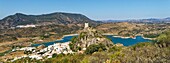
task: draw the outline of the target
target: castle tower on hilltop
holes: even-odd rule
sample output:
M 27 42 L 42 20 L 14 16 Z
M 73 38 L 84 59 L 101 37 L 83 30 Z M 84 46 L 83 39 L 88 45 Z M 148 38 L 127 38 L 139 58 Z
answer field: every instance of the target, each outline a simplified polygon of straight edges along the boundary
M 89 23 L 85 23 L 84 29 L 89 27 Z

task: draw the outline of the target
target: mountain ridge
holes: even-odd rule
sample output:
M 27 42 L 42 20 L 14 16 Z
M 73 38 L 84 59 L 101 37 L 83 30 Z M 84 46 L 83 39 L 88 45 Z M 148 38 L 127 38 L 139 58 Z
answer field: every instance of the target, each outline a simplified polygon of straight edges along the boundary
M 120 20 L 101 20 L 99 21 L 106 22 L 133 22 L 137 23 L 135 22 L 146 23 L 169 23 L 170 21 L 170 17 L 165 17 L 167 18 L 155 18 L 141 19 L 134 19 Z
M 53 13 L 48 14 L 34 15 L 28 15 L 21 13 L 17 13 L 13 15 L 10 15 L 6 17 L 1 20 L 0 21 L 0 29 L 7 29 L 13 27 L 15 27 L 19 25 L 26 25 L 30 24 L 41 25 L 56 24 L 68 25 L 69 24 L 84 24 L 85 22 L 89 22 L 89 23 L 97 25 L 96 24 L 100 22 L 97 22 L 93 20 L 92 20 L 84 15 L 75 13 L 69 13 L 59 12 L 55 12 Z

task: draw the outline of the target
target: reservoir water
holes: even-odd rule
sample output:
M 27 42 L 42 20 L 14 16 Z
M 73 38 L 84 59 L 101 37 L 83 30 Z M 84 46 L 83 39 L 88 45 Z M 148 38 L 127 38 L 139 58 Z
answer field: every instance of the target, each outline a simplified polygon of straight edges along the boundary
M 124 46 L 128 46 L 136 44 L 140 42 L 151 42 L 151 40 L 147 39 L 145 39 L 141 36 L 137 36 L 134 38 L 125 38 L 117 37 L 113 37 L 113 35 L 107 35 L 107 37 L 111 39 L 114 44 L 119 43 L 123 44 Z
M 137 36 L 134 38 L 127 38 L 115 37 L 112 35 L 106 35 L 107 38 L 111 39 L 114 44 L 119 43 L 123 44 L 124 46 L 128 46 L 136 44 L 140 42 L 149 42 L 152 40 L 146 39 L 145 39 L 141 36 Z M 46 46 L 53 45 L 55 43 L 61 43 L 71 41 L 71 40 L 74 36 L 66 36 L 61 39 L 63 40 L 58 40 L 50 42 L 42 43 L 43 44 Z M 37 46 L 42 45 L 40 44 L 32 44 L 32 46 L 36 47 Z M 74 35 L 76 36 L 78 35 Z

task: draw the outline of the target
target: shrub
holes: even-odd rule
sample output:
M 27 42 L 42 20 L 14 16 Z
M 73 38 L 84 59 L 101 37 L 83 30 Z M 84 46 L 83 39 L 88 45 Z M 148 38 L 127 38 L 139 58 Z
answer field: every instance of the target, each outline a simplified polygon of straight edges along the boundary
M 159 36 L 159 34 L 145 34 L 142 36 L 149 38 L 155 38 Z
M 132 46 L 133 49 L 135 50 L 137 48 L 143 47 L 151 45 L 151 43 L 149 42 L 140 42 L 142 43 L 138 43 Z
M 115 46 L 111 47 L 113 48 L 109 48 L 109 52 L 121 51 L 123 47 Z
M 166 31 L 166 32 L 162 34 L 157 38 L 157 42 L 156 43 L 166 47 L 167 46 L 169 46 L 170 44 L 170 31 Z
M 52 57 L 52 58 L 57 57 L 57 54 L 53 54 Z
M 102 50 L 106 50 L 106 46 L 100 43 L 101 44 L 95 45 L 97 44 L 93 44 L 88 47 L 87 48 L 85 52 L 87 54 L 91 54 L 100 50 L 101 51 Z

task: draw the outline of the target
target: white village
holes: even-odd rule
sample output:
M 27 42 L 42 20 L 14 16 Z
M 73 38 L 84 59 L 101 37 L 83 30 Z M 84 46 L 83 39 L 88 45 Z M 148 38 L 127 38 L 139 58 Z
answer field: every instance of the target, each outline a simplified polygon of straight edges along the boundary
M 25 55 L 20 57 L 16 57 L 11 61 L 14 61 L 22 58 L 27 57 L 34 59 L 41 60 L 39 59 L 43 59 L 43 57 L 52 58 L 52 55 L 55 54 L 62 54 L 60 53 L 65 54 L 70 54 L 68 53 L 72 54 L 73 53 L 69 46 L 69 43 L 71 42 L 67 42 L 63 43 L 56 43 L 52 45 L 49 45 L 49 46 L 42 49 L 38 51 L 35 51 L 36 47 L 26 47 L 18 49 L 13 49 L 13 51 L 19 50 L 28 51 L 32 52 L 32 54 Z
M 75 52 L 74 52 L 70 49 L 69 44 L 71 42 L 67 42 L 63 43 L 56 43 L 52 45 L 50 45 L 44 48 L 39 50 L 40 51 L 36 51 L 37 47 L 27 47 L 19 48 L 15 48 L 12 50 L 13 52 L 16 51 L 24 51 L 28 52 L 26 53 L 31 52 L 31 55 L 30 53 L 26 55 L 18 57 L 15 57 L 12 61 L 18 60 L 19 59 L 28 57 L 29 58 L 39 60 L 43 59 L 44 57 L 48 58 L 52 58 L 53 54 L 68 54 L 77 53 Z M 85 25 L 84 28 L 85 29 L 86 29 L 90 26 L 89 25 L 88 23 L 83 24 Z

